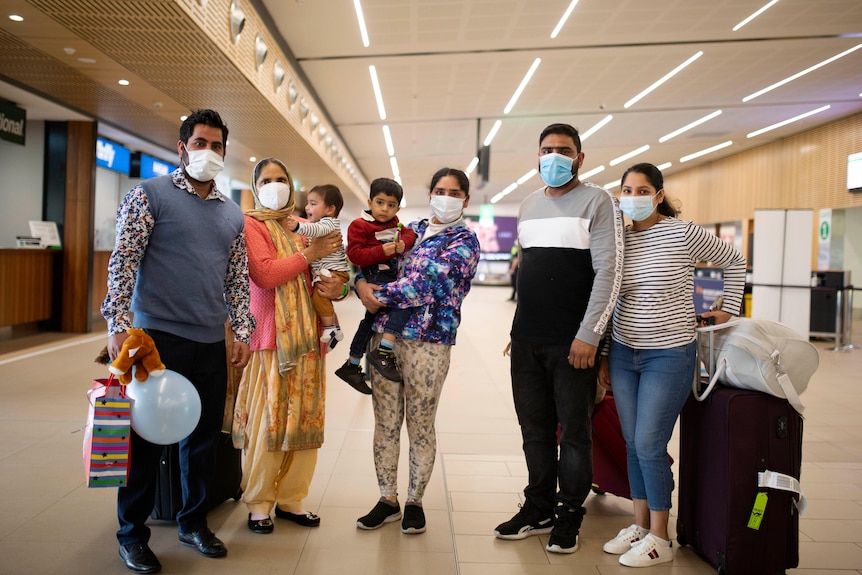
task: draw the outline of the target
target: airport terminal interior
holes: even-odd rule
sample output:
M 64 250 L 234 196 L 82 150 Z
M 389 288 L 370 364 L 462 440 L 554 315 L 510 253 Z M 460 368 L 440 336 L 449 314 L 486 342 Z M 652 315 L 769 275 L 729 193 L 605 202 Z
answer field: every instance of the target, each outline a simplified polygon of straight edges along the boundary
M 495 539 L 493 529 L 517 510 L 526 484 L 526 470 L 510 387 L 509 359 L 503 355 L 515 306 L 505 287 L 475 286 L 465 301 L 463 319 L 437 416 L 438 453 L 425 501 L 427 532 L 417 535 L 402 535 L 398 521 L 374 531 L 360 531 L 354 524 L 379 498 L 371 451 L 373 420 L 370 397 L 359 394 L 332 374 L 347 356 L 346 345 L 337 346 L 327 358 L 326 437 L 305 507 L 321 516 L 320 527 L 308 529 L 277 518 L 274 533 L 262 536 L 248 530 L 246 506 L 229 500 L 210 512 L 209 525 L 229 548 L 225 559 L 208 559 L 178 543 L 175 523 L 151 521 L 151 545 L 166 573 L 186 574 L 402 575 L 618 575 L 634 571 L 602 551 L 602 544 L 632 522 L 630 501 L 611 495 L 589 495 L 579 550 L 570 556 L 545 552 L 546 534 L 514 542 Z M 86 392 L 93 378 L 106 377 L 106 370 L 92 361 L 106 343 L 104 332 L 85 335 L 36 334 L 0 343 L 0 436 L 0 483 L 4 486 L 0 519 L 0 571 L 3 575 L 46 574 L 128 574 L 117 554 L 115 489 L 85 487 L 81 448 L 87 409 Z M 862 574 L 862 403 L 862 331 L 857 321 L 854 350 L 835 352 L 835 341 L 816 341 L 821 364 L 801 398 L 806 407 L 801 482 L 809 507 L 800 521 L 800 566 L 788 573 L 810 575 Z M 716 571 L 686 547 L 677 549 L 675 562 L 645 569 L 645 573 L 674 575 L 708 575 Z M 364 308 L 352 297 L 336 307 L 344 325 L 357 325 Z M 407 432 L 403 433 L 399 486 L 402 497 L 406 490 Z M 678 436 L 676 432 L 669 448 L 678 475 Z M 676 495 L 669 528 L 674 536 Z
M 255 207 L 249 183 L 252 167 L 264 157 L 280 157 L 292 172 L 299 208 L 312 185 L 335 183 L 344 195 L 343 223 L 361 216 L 373 178 L 392 177 L 404 187 L 402 222 L 429 217 L 428 181 L 443 165 L 467 171 L 472 185 L 467 217 L 483 251 L 472 290 L 468 295 L 437 417 L 438 456 L 424 502 L 428 523 L 425 534 L 402 535 L 397 521 L 370 532 L 355 528 L 379 497 L 372 457 L 373 416 L 370 397 L 359 394 L 333 374 L 347 357 L 349 336 L 327 356 L 325 440 L 305 506 L 322 520 L 315 529 L 276 519 L 273 535 L 251 533 L 245 504 L 227 500 L 209 514 L 209 524 L 230 550 L 223 559 L 208 559 L 179 544 L 175 522 L 151 520 L 151 546 L 168 574 L 410 575 L 616 575 L 633 571 L 602 551 L 602 544 L 632 522 L 631 502 L 610 494 L 591 493 L 576 554 L 547 553 L 547 534 L 509 542 L 494 538 L 494 528 L 517 512 L 528 479 L 505 349 L 514 313 L 509 274 L 521 201 L 544 186 L 537 170 L 538 137 L 548 123 L 567 122 L 580 130 L 584 160 L 579 177 L 618 195 L 625 167 L 647 161 L 663 170 L 666 192 L 688 218 L 737 247 L 749 262 L 747 314 L 799 324 L 819 351 L 820 364 L 802 398 L 805 408 L 801 485 L 809 506 L 799 521 L 799 566 L 788 575 L 862 575 L 862 293 L 862 215 L 862 9 L 857 0 L 198 0 L 0 0 L 0 438 L 0 575 L 128 574 L 117 552 L 116 490 L 87 488 L 81 452 L 91 382 L 108 374 L 94 359 L 106 343 L 106 325 L 100 315 L 119 202 L 140 180 L 168 173 L 179 166 L 178 128 L 190 111 L 209 107 L 221 113 L 230 130 L 224 169 L 215 179 L 218 189 L 245 210 Z M 677 547 L 675 561 L 643 570 L 668 575 L 704 575 L 717 572 L 688 547 Z M 352 295 L 335 308 L 349 335 L 365 311 Z M 698 303 L 721 277 L 707 267 L 699 278 Z M 402 433 L 401 504 L 406 494 L 407 432 Z M 679 478 L 679 426 L 668 448 Z M 669 535 L 675 536 L 677 496 L 674 492 Z M 780 288 L 787 300 L 756 292 Z

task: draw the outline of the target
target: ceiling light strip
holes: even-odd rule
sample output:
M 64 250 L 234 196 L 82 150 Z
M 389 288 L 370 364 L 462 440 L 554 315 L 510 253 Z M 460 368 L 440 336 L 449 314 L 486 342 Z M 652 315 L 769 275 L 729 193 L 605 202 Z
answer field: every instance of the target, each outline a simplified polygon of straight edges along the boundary
M 383 133 L 388 155 L 391 157 L 395 155 L 394 147 L 390 131 L 388 125 L 383 125 L 382 128 Z
M 354 0 L 354 5 L 357 17 L 363 44 L 366 48 L 370 46 L 370 43 L 365 22 L 360 0 Z
M 703 55 L 703 51 L 699 51 L 646 89 L 624 104 L 624 108 L 629 108 L 641 99 L 681 71 L 696 60 Z
M 663 143 L 716 117 L 722 114 L 722 110 L 718 110 L 680 128 L 664 136 L 659 139 L 659 143 Z
M 483 142 L 483 146 L 490 146 L 493 139 L 501 126 L 502 122 L 501 120 L 497 120 L 493 126 Z
M 621 178 L 616 180 L 608 183 L 603 186 L 604 189 L 609 190 L 613 189 L 621 184 Z
M 518 179 L 517 182 L 518 185 L 522 185 L 536 175 L 539 172 L 534 168 L 533 168 Z
M 373 88 L 377 104 L 380 120 L 386 120 L 386 114 L 379 82 L 375 66 L 370 64 L 369 69 Z
M 708 154 L 719 150 L 728 147 L 734 143 L 731 141 L 727 141 L 722 143 L 689 155 L 680 158 L 680 162 L 684 163 L 688 161 Z
M 572 0 L 572 1 L 564 13 L 554 29 L 551 34 L 549 38 L 555 39 L 570 16 L 575 7 L 578 3 L 579 0 Z
M 465 170 L 465 174 L 469 176 L 476 167 L 478 166 L 479 160 L 478 156 L 474 156 L 470 162 Z
M 600 165 L 600 166 L 589 171 L 588 171 L 578 175 L 582 179 L 588 178 L 602 172 L 606 169 L 604 165 Z
M 398 165 L 397 160 L 395 156 L 390 156 L 390 163 L 394 179 L 400 183 L 400 171 Z
M 523 91 L 541 62 L 541 58 L 536 58 L 532 64 L 508 103 L 504 110 L 504 114 L 508 114 L 514 106 Z
M 657 166 L 656 166 L 658 170 L 662 171 L 667 169 L 671 167 L 673 163 L 669 162 L 666 162 Z
M 858 45 L 819 63 L 776 83 L 750 95 L 742 99 L 742 102 L 747 102 L 757 97 L 794 80 L 808 73 L 826 65 L 859 49 L 862 48 L 862 44 L 858 44 Z
M 646 144 L 634 150 L 616 158 L 610 161 L 609 164 L 612 167 L 625 161 L 644 152 L 648 151 L 650 149 L 650 145 Z
M 764 12 L 780 0 L 772 0 L 765 5 L 732 28 L 732 31 L 737 31 Z
M 585 132 L 582 134 L 580 134 L 580 138 L 581 142 L 583 142 L 602 128 L 607 124 L 613 119 L 613 115 L 607 115 L 601 120 Z
M 830 109 L 831 105 L 826 105 L 783 121 L 747 134 L 747 138 L 752 138 L 764 133 L 772 130 L 800 120 L 824 111 Z

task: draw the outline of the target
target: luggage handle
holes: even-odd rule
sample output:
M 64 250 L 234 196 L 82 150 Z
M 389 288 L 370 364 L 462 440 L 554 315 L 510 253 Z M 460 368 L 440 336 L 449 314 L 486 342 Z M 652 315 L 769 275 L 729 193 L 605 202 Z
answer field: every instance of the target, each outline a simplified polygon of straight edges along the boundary
M 769 488 L 796 493 L 799 497 L 799 501 L 794 503 L 800 515 L 803 515 L 807 507 L 807 501 L 801 490 L 801 485 L 799 480 L 789 475 L 769 470 L 758 472 L 758 479 L 757 484 L 758 488 Z

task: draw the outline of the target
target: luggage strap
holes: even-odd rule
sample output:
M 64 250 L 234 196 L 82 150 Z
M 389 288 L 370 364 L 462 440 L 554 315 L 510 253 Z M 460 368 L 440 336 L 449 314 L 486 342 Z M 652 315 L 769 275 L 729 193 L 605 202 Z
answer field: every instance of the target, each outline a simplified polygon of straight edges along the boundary
M 758 472 L 758 487 L 761 488 L 765 487 L 775 489 L 796 493 L 799 497 L 798 501 L 794 503 L 801 517 L 807 508 L 807 501 L 802 492 L 799 480 L 789 475 L 767 470 L 762 472 Z

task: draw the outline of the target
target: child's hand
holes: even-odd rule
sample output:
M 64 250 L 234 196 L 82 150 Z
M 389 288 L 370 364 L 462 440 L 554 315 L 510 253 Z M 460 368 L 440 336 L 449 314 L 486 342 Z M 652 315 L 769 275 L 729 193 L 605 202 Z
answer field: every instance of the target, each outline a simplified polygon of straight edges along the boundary
M 399 254 L 403 254 L 406 248 L 405 244 L 403 241 L 399 240 L 396 244 L 396 252 Z
M 295 217 L 291 215 L 287 217 L 286 222 L 286 226 L 290 231 L 294 231 L 298 228 L 299 222 L 299 221 L 295 219 Z
M 397 247 L 394 242 L 387 242 L 382 244 L 382 249 L 383 247 L 384 254 L 387 258 L 391 257 L 395 254 Z

